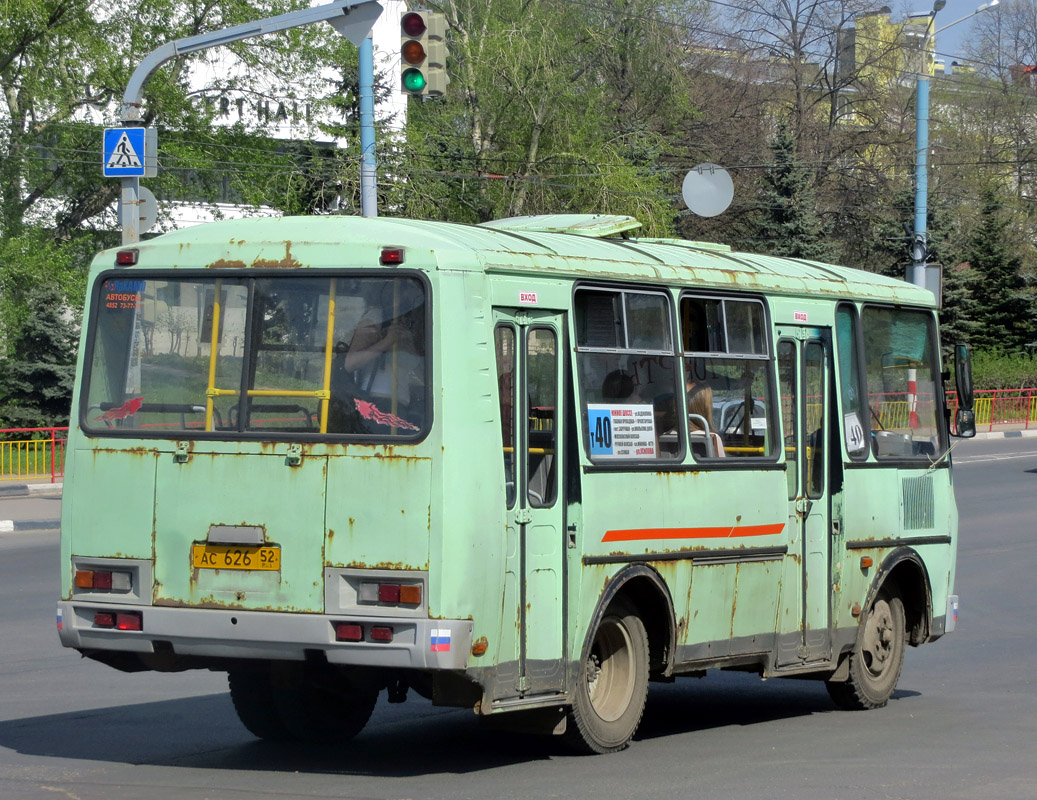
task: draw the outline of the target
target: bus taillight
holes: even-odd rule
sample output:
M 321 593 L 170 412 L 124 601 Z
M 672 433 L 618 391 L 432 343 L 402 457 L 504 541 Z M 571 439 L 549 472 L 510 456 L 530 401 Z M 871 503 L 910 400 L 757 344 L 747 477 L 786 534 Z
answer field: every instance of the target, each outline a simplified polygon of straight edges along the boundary
M 76 570 L 74 582 L 77 588 L 98 591 L 130 591 L 132 586 L 131 573 L 127 571 L 99 570 Z
M 97 612 L 94 616 L 94 623 L 95 627 L 104 628 L 112 628 L 123 631 L 142 631 L 142 612 Z
M 139 612 L 116 613 L 116 629 L 124 631 L 142 631 L 142 614 Z
M 372 582 L 361 582 L 358 595 L 361 602 L 386 604 L 421 605 L 422 588 L 420 584 L 379 583 Z
M 360 624 L 340 622 L 334 624 L 335 633 L 337 641 L 356 642 L 362 641 L 363 637 L 363 630 Z

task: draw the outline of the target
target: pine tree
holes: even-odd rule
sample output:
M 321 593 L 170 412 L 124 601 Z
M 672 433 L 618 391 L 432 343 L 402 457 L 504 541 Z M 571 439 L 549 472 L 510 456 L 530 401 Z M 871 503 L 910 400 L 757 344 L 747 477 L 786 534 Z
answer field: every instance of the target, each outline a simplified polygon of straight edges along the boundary
M 833 261 L 835 250 L 833 244 L 826 240 L 826 230 L 818 213 L 809 171 L 799 163 L 796 151 L 796 143 L 788 124 L 781 122 L 771 143 L 774 164 L 767 171 L 760 197 L 762 211 L 756 222 L 756 234 L 752 238 L 752 249 L 778 256 L 823 261 Z
M 10 358 L 0 363 L 0 424 L 4 427 L 40 427 L 63 426 L 68 424 L 74 378 L 77 333 L 75 325 L 67 319 L 61 294 L 54 286 L 41 286 L 34 290 L 28 299 L 29 315 L 22 328 L 13 338 Z
M 976 277 L 972 292 L 975 305 L 974 317 L 980 324 L 972 335 L 973 345 L 979 349 L 1012 352 L 1021 351 L 1032 339 L 1032 311 L 1021 271 L 1021 259 L 1007 247 L 1009 222 L 996 188 L 989 187 L 983 190 L 980 224 L 966 246 L 966 257 Z
M 943 275 L 943 303 L 940 313 L 940 337 L 943 344 L 945 362 L 950 358 L 953 345 L 961 343 L 974 344 L 982 325 L 976 317 L 976 309 L 974 293 L 978 278 L 975 271 L 966 263 L 951 268 L 945 267 Z

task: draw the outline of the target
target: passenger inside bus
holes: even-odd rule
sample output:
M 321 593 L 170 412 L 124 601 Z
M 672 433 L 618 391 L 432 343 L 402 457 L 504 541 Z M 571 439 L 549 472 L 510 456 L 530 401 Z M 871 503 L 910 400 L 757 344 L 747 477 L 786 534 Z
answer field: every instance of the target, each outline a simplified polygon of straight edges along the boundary
M 615 369 L 607 374 L 603 380 L 601 390 L 601 398 L 606 401 L 625 400 L 630 399 L 634 393 L 634 385 L 633 376 L 628 372 L 622 369 Z
M 711 387 L 707 384 L 688 377 L 686 384 L 688 410 L 689 430 L 692 451 L 698 457 L 724 457 L 725 453 L 722 439 L 713 429 L 713 393 Z M 707 437 L 712 446 L 706 443 Z

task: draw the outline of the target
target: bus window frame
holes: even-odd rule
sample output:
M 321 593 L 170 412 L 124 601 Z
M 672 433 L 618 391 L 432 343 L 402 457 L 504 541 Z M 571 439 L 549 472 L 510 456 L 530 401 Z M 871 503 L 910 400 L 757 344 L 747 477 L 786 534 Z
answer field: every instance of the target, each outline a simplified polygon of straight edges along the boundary
M 576 415 L 581 457 L 587 460 L 582 469 L 589 472 L 664 471 L 681 471 L 688 468 L 686 421 L 680 419 L 685 409 L 685 402 L 680 400 L 678 417 L 678 442 L 681 449 L 675 458 L 595 460 L 590 451 L 589 434 L 586 427 L 586 409 L 580 377 L 579 357 L 581 353 L 669 357 L 673 362 L 674 375 L 681 377 L 675 384 L 676 393 L 683 394 L 683 375 L 675 304 L 671 287 L 647 284 L 577 281 L 573 283 L 570 297 L 569 332 L 572 357 L 577 362 L 566 370 L 570 377 Z M 671 351 L 640 349 L 589 347 L 580 345 L 577 327 L 577 295 L 581 292 L 595 292 L 662 296 L 666 301 L 671 345 Z M 624 341 L 629 341 L 626 302 L 622 305 Z
M 686 360 L 695 358 L 708 360 L 755 361 L 766 363 L 765 371 L 767 386 L 767 407 L 772 410 L 778 408 L 780 402 L 778 386 L 776 343 L 770 309 L 766 296 L 757 294 L 728 293 L 708 290 L 703 292 L 682 288 L 678 295 L 676 305 L 682 387 L 683 391 Z M 686 297 L 702 300 L 718 300 L 722 302 L 721 310 L 724 326 L 725 345 L 727 346 L 728 334 L 726 301 L 756 303 L 762 308 L 763 353 L 733 353 L 726 351 L 685 351 L 680 316 L 681 304 Z M 773 414 L 768 412 L 768 440 L 780 443 L 772 445 L 772 452 L 761 456 L 747 456 L 699 457 L 692 453 L 690 464 L 697 469 L 707 468 L 734 469 L 758 469 L 776 465 L 784 469 L 782 433 L 780 419 L 776 422 Z M 686 410 L 687 401 L 685 397 L 684 404 Z
M 837 397 L 839 420 L 844 419 L 845 407 L 842 389 L 842 374 L 839 353 L 840 342 L 838 326 L 838 310 L 845 308 L 851 311 L 853 330 L 853 346 L 856 359 L 856 366 L 858 389 L 861 395 L 858 402 L 868 406 L 867 412 L 863 407 L 857 410 L 865 418 L 861 420 L 862 428 L 867 422 L 868 430 L 867 437 L 869 441 L 858 456 L 850 452 L 847 447 L 844 424 L 840 426 L 840 438 L 842 446 L 844 464 L 862 464 L 873 460 L 874 455 L 870 437 L 871 423 L 867 384 L 864 363 L 865 358 L 861 314 L 857 304 L 848 300 L 843 300 L 836 303 L 835 309 L 834 352 L 834 367 L 837 378 Z
M 934 399 L 936 426 L 942 448 L 935 454 L 920 453 L 912 455 L 890 456 L 879 458 L 875 452 L 875 444 L 869 441 L 867 466 L 874 467 L 918 466 L 922 464 L 931 467 L 948 466 L 948 461 L 945 457 L 951 446 L 948 421 L 945 414 L 940 411 L 946 407 L 939 334 L 939 323 L 933 309 L 923 306 L 870 302 L 861 302 L 859 312 L 860 317 L 859 338 L 862 358 L 860 364 L 865 395 L 869 404 L 868 435 L 870 441 L 872 429 L 870 403 L 871 389 L 867 381 L 867 356 L 864 343 L 864 312 L 870 308 L 902 312 L 906 311 L 926 314 L 928 320 L 929 346 L 934 382 Z M 858 461 L 847 466 L 862 466 L 866 463 Z
M 79 429 L 89 438 L 212 441 L 235 443 L 242 442 L 295 442 L 327 444 L 418 445 L 429 436 L 435 423 L 433 403 L 432 378 L 434 373 L 433 306 L 432 284 L 422 270 L 374 266 L 365 268 L 324 268 L 287 271 L 251 268 L 234 269 L 160 268 L 108 269 L 98 274 L 90 291 L 82 374 L 78 378 L 79 403 L 77 409 Z M 424 399 L 425 417 L 421 431 L 410 435 L 323 433 L 307 431 L 207 431 L 187 428 L 153 433 L 139 429 L 99 428 L 90 426 L 88 416 L 89 391 L 102 295 L 103 282 L 110 279 L 205 281 L 236 279 L 247 287 L 245 331 L 250 331 L 255 303 L 255 283 L 261 279 L 290 278 L 298 279 L 413 278 L 418 280 L 424 292 L 424 310 L 425 374 Z M 243 353 L 242 392 L 248 379 L 247 363 L 256 356 L 250 339 Z

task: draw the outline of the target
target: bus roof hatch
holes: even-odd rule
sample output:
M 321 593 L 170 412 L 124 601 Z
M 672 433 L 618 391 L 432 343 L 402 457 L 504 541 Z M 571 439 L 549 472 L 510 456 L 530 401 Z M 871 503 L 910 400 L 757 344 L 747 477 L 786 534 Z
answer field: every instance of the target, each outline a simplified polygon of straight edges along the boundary
M 564 233 L 596 238 L 604 238 L 614 236 L 641 227 L 641 223 L 632 217 L 619 215 L 567 214 L 549 214 L 543 215 L 519 216 L 481 223 L 482 226 L 505 231 L 515 231 L 557 233 Z

